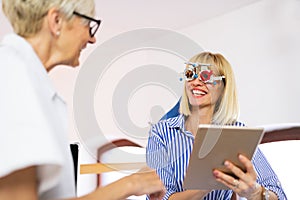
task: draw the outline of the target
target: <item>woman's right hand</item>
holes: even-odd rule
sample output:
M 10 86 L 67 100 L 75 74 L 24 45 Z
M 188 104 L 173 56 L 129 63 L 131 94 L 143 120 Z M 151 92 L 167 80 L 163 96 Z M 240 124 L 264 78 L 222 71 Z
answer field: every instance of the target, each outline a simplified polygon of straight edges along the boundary
M 135 173 L 125 178 L 130 179 L 127 181 L 128 187 L 129 188 L 131 188 L 132 192 L 132 194 L 138 196 L 146 194 L 149 194 L 151 200 L 152 199 L 162 199 L 165 193 L 165 188 L 159 177 L 155 171 L 156 170 L 154 170 L 150 168 L 146 167 Z

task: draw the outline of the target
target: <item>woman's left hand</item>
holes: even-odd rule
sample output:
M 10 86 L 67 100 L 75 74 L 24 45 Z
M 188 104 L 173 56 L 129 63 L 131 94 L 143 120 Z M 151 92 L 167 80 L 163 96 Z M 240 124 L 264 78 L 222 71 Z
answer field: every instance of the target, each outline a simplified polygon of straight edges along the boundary
M 226 168 L 230 170 L 238 179 L 235 178 L 218 170 L 214 170 L 213 173 L 216 178 L 216 180 L 222 183 L 231 189 L 241 197 L 245 197 L 249 200 L 254 199 L 260 199 L 262 188 L 256 181 L 257 175 L 251 162 L 248 158 L 242 155 L 239 155 L 238 157 L 241 163 L 245 166 L 246 170 L 246 172 L 244 172 L 238 167 L 229 161 L 225 161 L 224 166 L 225 164 Z

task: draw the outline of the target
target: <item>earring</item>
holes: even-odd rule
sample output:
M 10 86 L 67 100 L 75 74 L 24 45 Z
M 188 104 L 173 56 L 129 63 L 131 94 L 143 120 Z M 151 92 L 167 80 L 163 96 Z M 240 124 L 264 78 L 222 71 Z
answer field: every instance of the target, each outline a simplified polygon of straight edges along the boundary
M 56 34 L 56 36 L 60 36 L 60 31 L 57 31 Z

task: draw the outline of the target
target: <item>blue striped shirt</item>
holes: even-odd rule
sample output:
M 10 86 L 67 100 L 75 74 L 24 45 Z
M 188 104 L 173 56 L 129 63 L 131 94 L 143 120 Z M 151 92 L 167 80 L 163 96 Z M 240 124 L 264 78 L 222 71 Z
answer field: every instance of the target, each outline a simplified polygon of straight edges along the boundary
M 183 187 L 183 183 L 194 141 L 194 137 L 192 133 L 184 129 L 184 119 L 183 115 L 179 115 L 179 116 L 163 120 L 152 126 L 146 150 L 146 158 L 148 166 L 157 170 L 158 174 L 165 185 L 167 192 L 163 199 L 167 199 L 174 193 L 184 191 Z M 266 188 L 276 193 L 280 200 L 285 200 L 286 198 L 285 194 L 281 186 L 280 181 L 263 154 L 258 147 L 252 159 L 252 162 L 257 173 L 257 182 Z M 215 199 L 230 200 L 233 193 L 233 190 L 213 190 L 204 197 L 204 200 L 217 200 Z M 235 126 L 244 126 L 244 124 L 236 121 Z

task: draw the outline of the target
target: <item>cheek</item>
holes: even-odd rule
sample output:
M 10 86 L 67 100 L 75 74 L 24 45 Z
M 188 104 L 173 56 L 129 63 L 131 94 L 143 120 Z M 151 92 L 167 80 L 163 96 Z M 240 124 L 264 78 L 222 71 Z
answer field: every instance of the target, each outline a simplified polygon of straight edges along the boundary
M 191 90 L 192 86 L 192 82 L 191 84 L 192 81 L 187 82 L 189 81 L 187 81 L 185 84 L 185 88 L 187 92 L 188 91 Z
M 188 91 L 189 85 L 188 87 L 188 83 L 186 83 L 185 86 L 185 90 Z
M 190 96 L 191 94 L 190 87 L 188 83 L 186 83 L 185 86 L 185 91 L 187 96 Z
M 212 93 L 212 98 L 214 102 L 217 102 L 220 97 L 221 97 L 223 90 L 221 89 L 219 89 L 215 91 Z
M 214 86 L 210 85 L 209 86 L 208 88 L 213 99 L 215 100 L 219 99 L 219 98 L 223 92 L 224 88 L 222 85 L 218 85 Z

